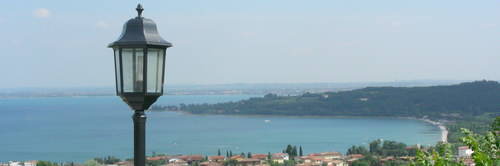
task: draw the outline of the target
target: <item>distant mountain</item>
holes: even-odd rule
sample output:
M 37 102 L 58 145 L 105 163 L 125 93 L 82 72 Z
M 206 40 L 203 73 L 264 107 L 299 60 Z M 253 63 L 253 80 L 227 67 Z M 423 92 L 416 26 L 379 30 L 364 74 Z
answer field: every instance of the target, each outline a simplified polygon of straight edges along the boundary
M 183 111 L 195 114 L 219 114 L 264 115 L 287 115 L 350 116 L 379 116 L 418 117 L 459 118 L 463 116 L 471 116 L 480 115 L 487 113 L 500 114 L 500 83 L 493 81 L 477 81 L 445 86 L 415 87 L 369 87 L 361 89 L 348 91 L 317 93 L 307 93 L 296 96 L 280 96 L 273 94 L 268 94 L 260 98 L 253 98 L 236 102 L 232 102 L 216 104 L 202 104 L 174 106 L 165 107 L 159 106 L 153 106 L 157 110 L 166 109 Z

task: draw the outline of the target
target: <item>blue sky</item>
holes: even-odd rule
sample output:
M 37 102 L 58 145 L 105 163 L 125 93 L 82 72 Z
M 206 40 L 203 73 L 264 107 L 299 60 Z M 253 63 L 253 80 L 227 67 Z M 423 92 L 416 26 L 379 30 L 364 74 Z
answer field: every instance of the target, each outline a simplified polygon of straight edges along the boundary
M 128 1 L 117 0 L 56 1 L 46 0 L 25 0 L 21 1 L 2 1 L 0 13 L 0 47 L 2 51 L 0 65 L 0 88 L 35 87 L 114 86 L 114 77 L 112 51 L 105 46 L 119 36 L 123 23 L 136 15 L 134 8 L 139 1 L 145 7 L 144 16 L 156 22 L 163 37 L 175 45 L 167 51 L 166 84 L 268 83 L 339 82 L 395 81 L 402 80 L 476 80 L 481 79 L 500 80 L 500 1 L 494 0 L 471 1 L 467 0 L 405 0 L 349 0 L 317 0 L 313 1 L 289 0 L 254 0 L 250 1 L 222 0 L 185 0 L 181 1 L 159 0 Z

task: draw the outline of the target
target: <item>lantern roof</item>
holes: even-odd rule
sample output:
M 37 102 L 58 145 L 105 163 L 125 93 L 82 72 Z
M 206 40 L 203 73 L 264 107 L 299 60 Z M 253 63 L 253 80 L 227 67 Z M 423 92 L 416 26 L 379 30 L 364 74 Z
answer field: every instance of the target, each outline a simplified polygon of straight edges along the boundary
M 162 38 L 158 32 L 156 24 L 153 20 L 142 17 L 142 13 L 143 9 L 141 4 L 138 4 L 137 8 L 138 16 L 129 20 L 124 24 L 122 33 L 118 39 L 114 42 L 109 44 L 108 47 L 123 46 L 145 46 L 143 45 L 150 46 L 170 47 L 173 45 Z

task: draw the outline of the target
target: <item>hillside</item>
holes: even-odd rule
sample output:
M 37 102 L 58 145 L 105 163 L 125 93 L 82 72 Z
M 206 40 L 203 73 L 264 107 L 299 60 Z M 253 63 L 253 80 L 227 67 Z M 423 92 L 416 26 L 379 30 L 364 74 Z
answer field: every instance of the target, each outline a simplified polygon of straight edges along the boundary
M 415 87 L 371 87 L 349 91 L 319 93 L 315 94 L 309 93 L 297 96 L 278 96 L 273 94 L 269 94 L 263 97 L 233 102 L 214 104 L 205 104 L 170 106 L 153 106 L 154 110 L 184 111 L 195 114 L 226 114 L 249 115 L 266 115 L 325 116 L 387 116 L 410 117 L 422 117 L 427 116 L 432 118 L 447 119 L 454 119 L 482 115 L 486 113 L 496 115 L 500 114 L 500 83 L 493 81 L 477 81 L 447 86 Z

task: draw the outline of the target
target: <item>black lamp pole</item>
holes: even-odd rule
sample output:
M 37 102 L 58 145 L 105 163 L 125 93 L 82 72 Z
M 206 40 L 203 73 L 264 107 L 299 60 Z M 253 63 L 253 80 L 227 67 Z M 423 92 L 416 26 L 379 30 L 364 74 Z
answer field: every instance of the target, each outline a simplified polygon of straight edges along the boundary
M 173 45 L 166 41 L 159 35 L 156 25 L 153 20 L 142 17 L 143 7 L 139 4 L 136 9 L 138 14 L 137 17 L 131 19 L 125 23 L 122 33 L 118 40 L 108 45 L 108 47 L 113 48 L 114 52 L 115 66 L 116 90 L 118 96 L 134 110 L 134 114 L 132 117 L 134 124 L 134 166 L 145 166 L 146 161 L 145 150 L 145 138 L 146 116 L 145 112 L 159 97 L 163 95 L 164 73 L 165 67 L 166 49 Z
M 134 166 L 145 166 L 146 159 L 145 154 L 145 135 L 146 115 L 145 115 L 143 110 L 136 110 L 133 116 L 134 130 Z

